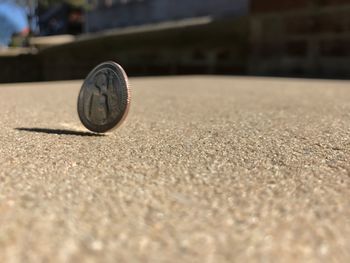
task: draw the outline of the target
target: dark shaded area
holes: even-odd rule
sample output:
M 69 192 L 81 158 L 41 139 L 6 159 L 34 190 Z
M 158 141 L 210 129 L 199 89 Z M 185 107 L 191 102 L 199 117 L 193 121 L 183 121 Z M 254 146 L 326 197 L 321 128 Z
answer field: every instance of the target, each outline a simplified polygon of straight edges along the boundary
M 60 135 L 81 136 L 94 137 L 101 137 L 105 136 L 104 134 L 100 134 L 89 132 L 82 132 L 69 130 L 57 129 L 38 128 L 26 128 L 20 127 L 22 128 L 15 128 L 15 130 L 22 131 L 37 133 L 42 133 Z
M 41 80 L 41 64 L 37 56 L 29 54 L 30 55 L 21 55 L 13 57 L 14 56 L 4 56 L 0 57 L 0 82 L 24 82 L 37 81 Z

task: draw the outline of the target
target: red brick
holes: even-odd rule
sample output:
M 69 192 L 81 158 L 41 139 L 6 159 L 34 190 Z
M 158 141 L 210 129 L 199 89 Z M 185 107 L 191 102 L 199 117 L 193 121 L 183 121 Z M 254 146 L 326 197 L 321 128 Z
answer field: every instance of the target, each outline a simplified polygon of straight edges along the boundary
M 298 35 L 303 34 L 309 34 L 332 33 L 342 33 L 347 32 L 350 28 L 350 13 L 341 13 L 331 12 L 333 13 L 314 14 L 304 15 L 300 15 L 296 17 L 289 17 L 285 18 L 285 29 L 288 34 Z
M 287 54 L 290 56 L 303 57 L 307 55 L 308 49 L 308 45 L 306 41 L 305 41 L 299 40 L 301 41 L 291 41 L 287 43 L 287 48 L 286 46 L 287 52 Z
M 319 47 L 319 51 L 321 56 L 334 57 L 339 57 L 350 56 L 350 52 L 349 48 L 350 44 L 350 40 L 344 39 L 328 39 L 330 40 L 325 40 L 321 41 Z
M 274 12 L 287 11 L 306 8 L 310 6 L 318 6 L 323 7 L 327 6 L 350 5 L 350 0 L 251 0 L 251 9 L 252 13 L 261 13 Z
M 285 19 L 285 27 L 286 33 L 294 35 L 305 34 L 309 34 L 315 32 L 315 29 L 316 25 L 314 17 L 311 15 L 299 15 L 301 16 L 293 17 L 289 17 Z
M 326 14 L 322 14 L 317 16 L 315 16 L 315 30 L 319 33 L 341 33 L 346 31 L 347 29 L 347 22 L 350 14 L 347 14 L 330 13 Z
M 269 42 L 253 43 L 252 46 L 253 50 L 254 48 L 258 48 L 259 50 L 259 56 L 267 58 L 276 57 L 280 56 L 282 47 L 280 43 L 271 41 Z
M 269 12 L 286 11 L 296 9 L 301 9 L 305 8 L 310 5 L 310 0 L 251 0 L 251 9 L 253 13 L 264 13 Z
M 347 4 L 350 5 L 350 1 L 348 0 L 317 0 L 317 4 L 320 6 L 328 6 L 339 5 L 343 5 Z

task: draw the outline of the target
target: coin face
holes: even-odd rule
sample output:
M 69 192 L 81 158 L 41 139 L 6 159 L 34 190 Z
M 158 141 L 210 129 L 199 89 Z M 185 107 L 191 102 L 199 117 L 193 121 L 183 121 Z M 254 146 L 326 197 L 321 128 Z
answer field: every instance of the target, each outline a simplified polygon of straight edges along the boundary
M 90 72 L 82 85 L 78 99 L 78 112 L 80 120 L 86 128 L 94 132 L 103 133 L 119 126 L 125 118 L 128 112 L 130 100 L 130 93 L 127 75 L 120 65 L 114 62 L 106 62 L 99 65 Z

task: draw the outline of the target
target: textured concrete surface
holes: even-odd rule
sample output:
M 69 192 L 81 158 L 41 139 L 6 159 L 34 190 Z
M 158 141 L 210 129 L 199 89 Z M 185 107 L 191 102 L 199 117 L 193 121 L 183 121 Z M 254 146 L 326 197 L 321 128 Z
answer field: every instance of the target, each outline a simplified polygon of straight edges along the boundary
M 0 85 L 0 262 L 339 262 L 350 262 L 350 82 L 304 80 L 217 77 L 175 77 L 170 78 L 140 78 L 130 80 L 133 86 L 131 112 L 123 126 L 113 133 L 101 137 L 89 133 L 80 125 L 76 111 L 76 101 L 81 82 L 62 82 Z

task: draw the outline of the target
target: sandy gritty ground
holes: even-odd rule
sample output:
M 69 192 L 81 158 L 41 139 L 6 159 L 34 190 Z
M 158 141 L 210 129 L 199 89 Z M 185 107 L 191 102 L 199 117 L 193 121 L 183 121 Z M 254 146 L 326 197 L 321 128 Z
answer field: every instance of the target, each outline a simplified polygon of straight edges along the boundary
M 0 262 L 261 262 L 350 262 L 350 82 L 336 81 L 191 76 L 187 77 L 137 78 L 131 79 L 133 97 L 130 114 L 121 128 L 104 136 L 97 136 L 86 131 L 79 121 L 76 111 L 76 103 L 81 81 L 0 85 Z

